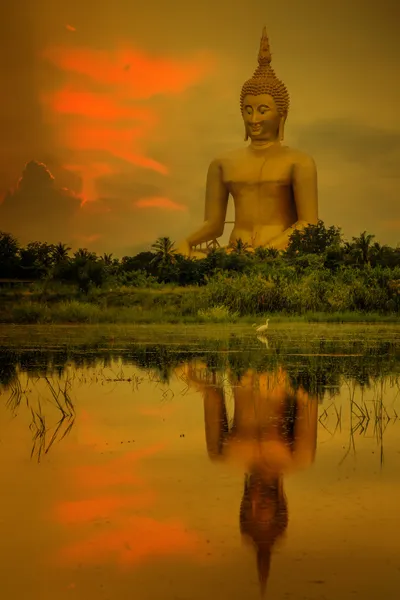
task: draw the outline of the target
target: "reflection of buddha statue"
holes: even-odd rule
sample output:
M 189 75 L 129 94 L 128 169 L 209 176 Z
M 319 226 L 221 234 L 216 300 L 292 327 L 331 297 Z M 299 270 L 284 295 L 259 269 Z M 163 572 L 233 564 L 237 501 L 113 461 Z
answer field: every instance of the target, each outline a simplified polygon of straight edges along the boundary
M 205 206 L 205 220 L 203 225 L 178 246 L 178 251 L 187 256 L 204 256 L 205 250 L 196 251 L 193 247 L 206 243 L 207 247 L 219 245 L 216 239 L 223 234 L 229 194 L 233 196 L 235 211 L 235 223 L 229 242 L 233 244 L 239 239 L 248 244 L 250 250 L 260 246 L 284 249 L 294 228 L 301 229 L 308 225 L 317 223 L 317 179 L 315 163 L 311 157 L 300 151 L 281 145 L 284 135 L 284 127 L 289 107 L 289 95 L 285 86 L 276 76 L 271 66 L 271 57 L 267 35 L 264 27 L 258 59 L 259 65 L 252 78 L 244 83 L 240 97 L 241 111 L 245 126 L 245 141 L 250 137 L 251 141 L 247 147 L 224 154 L 211 162 L 207 176 Z
M 318 404 L 316 399 L 311 398 L 302 390 L 295 391 L 288 385 L 286 374 L 281 370 L 272 373 L 259 373 L 249 370 L 242 376 L 238 385 L 226 385 L 215 373 L 204 376 L 206 368 L 192 363 L 186 370 L 187 377 L 203 394 L 204 402 L 206 441 L 210 460 L 227 461 L 241 465 L 246 471 L 244 490 L 240 508 L 240 530 L 244 538 L 252 542 L 257 552 L 257 565 L 261 589 L 264 594 L 269 574 L 272 549 L 285 532 L 288 524 L 288 508 L 283 486 L 283 475 L 311 465 L 315 456 L 316 445 Z M 228 417 L 226 397 L 229 390 L 233 397 L 233 418 Z

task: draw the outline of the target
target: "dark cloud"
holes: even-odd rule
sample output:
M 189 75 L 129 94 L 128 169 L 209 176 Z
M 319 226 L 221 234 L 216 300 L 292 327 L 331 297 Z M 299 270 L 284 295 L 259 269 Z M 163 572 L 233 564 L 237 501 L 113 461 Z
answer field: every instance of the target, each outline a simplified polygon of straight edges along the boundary
M 400 130 L 389 131 L 373 126 L 343 118 L 312 122 L 297 129 L 297 139 L 299 148 L 306 149 L 311 153 L 320 156 L 323 161 L 325 155 L 330 157 L 334 154 L 336 159 L 348 163 L 356 163 L 370 169 L 375 169 L 385 176 L 394 177 L 400 177 Z
M 51 153 L 44 153 L 43 156 L 42 161 L 53 175 L 58 186 L 67 188 L 77 195 L 81 195 L 83 188 L 83 178 L 77 171 L 73 171 L 65 167 L 62 160 L 58 157 Z
M 107 175 L 99 178 L 96 183 L 97 190 L 100 197 L 106 197 L 113 198 L 115 203 L 121 204 L 128 203 L 130 206 L 133 202 L 145 197 L 162 195 L 165 184 L 165 177 L 161 176 L 156 173 L 147 174 L 147 180 L 140 180 L 140 174 L 133 170 L 129 172 Z
M 62 167 L 53 159 L 60 180 L 42 163 L 31 161 L 26 164 L 14 190 L 9 192 L 0 207 L 0 230 L 9 232 L 16 236 L 22 244 L 32 241 L 45 241 L 51 243 L 61 241 L 76 249 L 80 247 L 86 247 L 97 252 L 112 252 L 118 256 L 147 248 L 158 236 L 171 235 L 176 239 L 180 238 L 180 223 L 188 217 L 184 211 L 174 210 L 174 203 L 170 209 L 167 201 L 165 207 L 157 204 L 143 207 L 137 206 L 136 202 L 142 199 L 165 197 L 165 178 L 149 171 L 116 174 L 104 176 L 98 180 L 98 190 L 102 195 L 96 200 L 83 203 L 81 198 L 75 191 L 60 185 L 60 181 L 73 183 L 76 190 L 80 189 L 82 183 L 79 177 Z M 166 227 L 166 219 L 173 224 Z
M 24 243 L 31 241 L 46 241 L 50 243 L 55 243 L 59 241 L 70 242 L 73 224 L 80 210 L 81 199 L 68 189 L 57 186 L 53 176 L 44 164 L 36 161 L 30 161 L 25 167 L 15 190 L 8 193 L 0 207 L 0 229 L 10 232 L 17 237 Z
M 44 124 L 38 98 L 37 63 L 37 48 L 38 42 L 35 36 L 33 25 L 36 10 L 36 5 L 28 0 L 18 0 L 14 2 L 6 2 L 2 4 L 2 27 L 0 61 L 1 92 L 0 101 L 0 194 L 4 193 L 18 176 L 21 165 L 33 156 L 40 156 L 49 139 L 49 133 Z
M 400 131 L 391 131 L 345 118 L 313 122 L 294 129 L 296 136 L 296 146 L 313 155 L 317 162 L 319 179 L 319 210 L 321 218 L 327 222 L 342 226 L 345 237 L 350 238 L 366 230 L 376 235 L 379 241 L 396 246 L 400 238 L 400 208 L 399 204 L 400 154 Z

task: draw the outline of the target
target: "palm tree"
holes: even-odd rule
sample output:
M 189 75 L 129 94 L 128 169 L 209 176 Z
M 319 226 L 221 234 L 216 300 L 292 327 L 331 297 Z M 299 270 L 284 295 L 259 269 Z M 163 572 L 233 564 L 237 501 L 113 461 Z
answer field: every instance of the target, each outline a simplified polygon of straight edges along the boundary
M 85 261 L 95 261 L 96 259 L 96 254 L 87 250 L 86 248 L 79 248 L 74 254 L 74 259 Z
M 175 255 L 177 251 L 174 247 L 174 242 L 171 241 L 169 237 L 159 237 L 153 245 L 151 246 L 155 251 L 153 259 L 150 261 L 150 265 L 154 265 L 157 269 L 158 275 L 163 281 L 170 281 L 173 276 L 173 271 L 172 266 L 177 263 L 177 259 Z
M 265 260 L 268 256 L 268 250 L 267 248 L 262 246 L 259 246 L 255 248 L 254 253 L 255 257 L 259 260 Z
M 174 242 L 171 241 L 169 237 L 159 237 L 154 244 L 150 245 L 155 251 L 155 257 L 150 262 L 162 265 L 172 264 L 176 262 L 176 257 L 175 255 L 177 251 L 174 247 Z
M 15 277 L 18 271 L 19 251 L 20 248 L 17 239 L 12 235 L 6 232 L 0 231 L 0 277 Z
M 232 252 L 238 255 L 243 255 L 248 254 L 250 246 L 247 242 L 243 242 L 241 238 L 237 238 L 234 242 L 230 243 L 228 247 L 232 250 Z
M 114 261 L 112 257 L 113 255 L 112 253 L 106 254 L 108 253 L 104 253 L 101 258 L 102 262 L 103 261 L 106 266 L 110 266 L 113 265 Z
M 55 263 L 58 263 L 63 261 L 67 259 L 68 258 L 68 254 L 71 249 L 71 248 L 67 246 L 67 245 L 60 242 L 54 246 L 53 249 L 53 258 Z
M 267 257 L 272 258 L 277 258 L 279 255 L 280 251 L 276 248 L 272 247 L 268 247 L 267 249 L 266 247 L 266 253 Z
M 353 237 L 353 247 L 360 250 L 362 259 L 362 264 L 369 264 L 370 260 L 371 243 L 375 236 L 375 235 L 371 234 L 367 234 L 364 230 L 359 237 Z
M 264 260 L 267 258 L 277 258 L 279 255 L 279 250 L 273 247 L 269 247 L 259 246 L 255 248 L 254 252 L 254 256 L 259 260 Z
M 346 241 L 345 240 L 343 248 L 344 256 L 343 255 L 344 260 L 344 264 L 360 264 L 362 261 L 362 254 L 360 248 L 353 243 Z

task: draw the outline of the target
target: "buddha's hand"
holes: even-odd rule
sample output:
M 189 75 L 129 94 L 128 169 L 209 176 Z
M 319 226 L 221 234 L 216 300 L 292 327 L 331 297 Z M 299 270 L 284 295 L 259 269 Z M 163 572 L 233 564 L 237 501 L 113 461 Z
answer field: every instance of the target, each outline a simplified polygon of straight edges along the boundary
M 183 240 L 177 245 L 176 252 L 188 258 L 191 256 L 191 247 L 187 240 Z

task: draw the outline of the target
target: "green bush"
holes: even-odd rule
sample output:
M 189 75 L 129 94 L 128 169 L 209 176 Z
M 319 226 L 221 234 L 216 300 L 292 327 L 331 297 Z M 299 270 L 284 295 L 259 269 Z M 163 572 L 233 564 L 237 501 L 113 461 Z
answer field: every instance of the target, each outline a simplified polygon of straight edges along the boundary
M 102 311 L 100 307 L 94 304 L 87 302 L 81 302 L 74 300 L 71 301 L 63 302 L 52 307 L 51 312 L 51 320 L 54 322 L 77 323 L 93 323 L 101 321 L 101 317 Z
M 207 309 L 199 309 L 197 313 L 200 321 L 203 322 L 213 322 L 217 323 L 228 322 L 236 322 L 239 315 L 238 312 L 231 312 L 224 304 L 219 306 L 215 306 Z
M 51 321 L 51 316 L 50 311 L 47 305 L 36 302 L 27 301 L 12 307 L 12 322 L 18 323 L 31 324 L 46 323 Z

